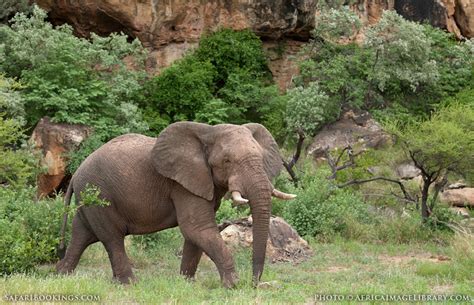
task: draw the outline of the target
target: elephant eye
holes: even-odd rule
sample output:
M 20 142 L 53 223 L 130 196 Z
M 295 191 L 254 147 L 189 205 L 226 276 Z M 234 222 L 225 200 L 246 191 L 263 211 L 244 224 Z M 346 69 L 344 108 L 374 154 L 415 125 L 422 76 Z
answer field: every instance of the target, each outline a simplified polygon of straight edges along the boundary
M 228 163 L 232 162 L 230 160 L 226 158 L 225 160 L 224 158 L 224 163 L 228 164 Z

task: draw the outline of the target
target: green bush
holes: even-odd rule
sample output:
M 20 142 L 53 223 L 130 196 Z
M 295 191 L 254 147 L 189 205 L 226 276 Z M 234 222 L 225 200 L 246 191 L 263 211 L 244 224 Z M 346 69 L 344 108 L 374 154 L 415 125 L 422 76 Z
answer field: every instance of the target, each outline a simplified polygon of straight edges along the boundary
M 35 194 L 34 189 L 26 188 L 19 190 L 15 190 L 0 186 L 0 275 L 4 275 L 19 272 L 26 272 L 34 270 L 35 266 L 40 263 L 51 262 L 56 261 L 56 250 L 59 240 L 59 234 L 64 206 L 60 197 L 54 199 L 42 200 L 38 202 L 33 201 Z
M 144 110 L 144 117 L 154 135 L 160 132 L 167 124 L 183 120 L 203 122 L 211 124 L 230 123 L 240 124 L 250 122 L 257 122 L 269 125 L 271 131 L 283 138 L 284 131 L 283 116 L 286 106 L 286 100 L 279 97 L 279 93 L 277 87 L 271 84 L 265 56 L 262 49 L 262 44 L 259 38 L 249 30 L 239 31 L 228 29 L 220 29 L 201 38 L 198 48 L 163 71 L 160 75 L 149 80 L 143 85 L 143 90 L 136 92 L 135 98 Z
M 250 30 L 235 31 L 231 29 L 223 28 L 211 34 L 203 36 L 200 41 L 198 49 L 195 51 L 195 55 L 199 61 L 204 62 L 208 61 L 214 66 L 217 71 L 215 81 L 217 89 L 222 88 L 232 74 L 237 73 L 239 74 L 241 70 L 246 71 L 249 77 L 258 78 L 262 77 L 268 70 L 265 55 L 262 48 L 262 43 L 258 37 Z
M 168 248 L 172 247 L 174 248 L 178 248 L 182 247 L 183 239 L 182 235 L 180 232 L 179 228 L 173 228 L 149 234 L 139 235 L 133 235 L 132 240 L 134 246 L 140 249 L 149 250 L 158 250 L 161 248 Z
M 228 221 L 238 219 L 250 215 L 250 207 L 247 205 L 235 207 L 232 206 L 232 201 L 230 200 L 223 200 L 219 209 L 217 210 L 216 215 L 216 220 L 217 224 L 219 224 L 225 221 Z
M 423 25 L 423 32 L 431 41 L 431 58 L 436 61 L 438 66 L 439 76 L 438 80 L 434 86 L 425 87 L 426 95 L 431 94 L 430 99 L 435 101 L 455 95 L 458 92 L 468 87 L 472 88 L 474 81 L 474 49 L 473 47 L 474 41 L 459 42 L 454 35 L 428 25 Z
M 213 98 L 214 84 L 214 80 L 216 73 L 215 68 L 208 62 L 197 61 L 195 56 L 188 56 L 183 59 L 176 62 L 171 66 L 166 69 L 158 76 L 150 80 L 145 84 L 144 89 L 142 106 L 152 108 L 154 112 L 161 114 L 166 114 L 168 123 L 183 120 L 194 120 L 195 114 L 201 110 L 207 102 Z
M 0 74 L 0 115 L 2 115 L 6 118 L 15 120 L 23 126 L 26 122 L 25 115 L 24 102 L 19 90 L 20 90 L 24 87 L 20 83 L 11 78 L 7 78 L 2 74 Z
M 412 116 L 427 117 L 443 99 L 471 86 L 474 74 L 473 63 L 473 41 L 457 42 L 452 35 L 427 25 L 422 25 L 405 20 L 394 12 L 385 11 L 380 21 L 367 29 L 363 45 L 339 43 L 355 35 L 360 21 L 356 15 L 346 8 L 336 10 L 325 10 L 317 17 L 316 28 L 312 33 L 313 39 L 303 49 L 303 59 L 300 65 L 301 74 L 294 79 L 297 86 L 302 86 L 311 82 L 318 82 L 321 90 L 336 103 L 347 106 L 376 110 L 380 108 L 385 108 L 378 112 L 378 116 L 410 120 Z
M 16 13 L 20 12 L 29 13 L 31 10 L 30 0 L 4 0 L 0 2 L 0 22 L 7 22 L 9 18 L 13 16 Z
M 35 6 L 31 18 L 19 13 L 13 18 L 11 27 L 0 27 L 0 71 L 11 77 L 18 77 L 25 86 L 22 92 L 29 127 L 33 126 L 43 116 L 50 116 L 55 122 L 79 123 L 94 126 L 106 123 L 133 129 L 140 126 L 133 126 L 137 121 L 141 121 L 140 114 L 137 109 L 127 105 L 145 74 L 128 69 L 123 59 L 127 56 L 138 68 L 142 66 L 145 53 L 137 39 L 132 43 L 127 43 L 127 37 L 123 35 L 112 35 L 108 37 L 101 37 L 94 35 L 88 40 L 75 37 L 71 27 L 66 25 L 54 28 L 50 23 L 46 22 L 47 13 Z M 135 117 L 131 120 L 122 120 L 124 107 L 128 118 Z
M 300 86 L 288 91 L 289 98 L 287 104 L 286 116 L 285 118 L 288 129 L 295 132 L 300 131 L 309 136 L 314 136 L 316 132 L 320 130 L 324 125 L 335 120 L 339 115 L 341 104 L 333 102 L 326 93 L 321 90 L 317 82 L 311 82 L 304 88 Z
M 327 239 L 346 230 L 347 225 L 347 219 L 354 219 L 361 223 L 370 223 L 371 219 L 367 204 L 365 204 L 360 196 L 348 189 L 339 189 L 326 178 L 330 173 L 326 170 L 319 168 L 317 172 L 308 171 L 301 179 L 300 186 L 293 191 L 299 196 L 284 208 L 283 217 L 303 236 L 317 237 L 321 239 Z
M 30 148 L 24 147 L 20 147 L 21 140 L 23 140 L 23 131 L 21 128 L 21 123 L 12 119 L 5 119 L 0 115 L 0 185 L 5 184 L 16 188 L 23 187 L 34 182 L 39 171 L 38 159 L 34 152 Z

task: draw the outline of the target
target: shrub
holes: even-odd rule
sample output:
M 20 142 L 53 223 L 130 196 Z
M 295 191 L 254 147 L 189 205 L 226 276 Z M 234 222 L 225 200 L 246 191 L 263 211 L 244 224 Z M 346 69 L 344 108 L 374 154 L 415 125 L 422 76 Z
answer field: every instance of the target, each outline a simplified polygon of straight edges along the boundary
M 306 88 L 300 87 L 296 87 L 288 92 L 289 99 L 287 103 L 286 122 L 289 130 L 295 131 L 300 131 L 309 136 L 312 136 L 327 123 L 328 123 L 334 120 L 339 116 L 340 108 L 340 104 L 334 104 L 325 92 L 321 91 L 317 82 L 311 82 Z
M 331 238 L 335 234 L 343 232 L 347 226 L 347 219 L 354 219 L 362 223 L 370 223 L 371 219 L 366 205 L 360 196 L 355 193 L 345 189 L 339 189 L 325 178 L 329 175 L 329 171 L 320 169 L 316 173 L 312 172 L 306 172 L 302 178 L 299 187 L 293 191 L 299 196 L 290 204 L 286 205 L 283 214 L 284 218 L 297 230 L 300 235 L 305 236 L 317 237 L 323 239 Z
M 28 188 L 18 190 L 14 190 L 0 186 L 0 274 L 3 275 L 19 272 L 28 272 L 34 270 L 35 266 L 40 263 L 51 262 L 56 260 L 56 250 L 59 240 L 59 234 L 64 206 L 60 197 L 56 199 L 43 200 L 35 203 L 32 199 L 35 195 L 34 189 Z
M 228 221 L 238 219 L 250 215 L 250 207 L 247 205 L 235 207 L 232 206 L 232 201 L 230 200 L 223 200 L 219 209 L 217 210 L 216 215 L 216 222 L 219 224 L 223 222 L 224 221 Z
M 12 119 L 5 119 L 0 115 L 0 184 L 6 184 L 16 188 L 25 186 L 25 185 L 33 183 L 39 170 L 37 157 L 28 147 L 21 148 L 19 145 L 23 139 L 23 131 L 19 122 Z
M 16 13 L 18 12 L 22 12 L 27 13 L 31 11 L 31 7 L 30 2 L 29 0 L 3 0 L 0 4 L 0 22 L 5 22 Z
M 144 51 L 137 39 L 129 44 L 125 35 L 113 35 L 106 37 L 92 36 L 90 41 L 75 37 L 70 26 L 65 25 L 55 28 L 45 20 L 48 15 L 36 6 L 30 18 L 20 13 L 13 18 L 11 27 L 0 27 L 0 49 L 1 53 L 0 71 L 11 77 L 17 77 L 26 85 L 22 92 L 29 127 L 33 126 L 42 116 L 48 115 L 56 122 L 79 123 L 91 125 L 112 124 L 134 128 L 128 121 L 121 120 L 125 106 L 128 118 L 137 117 L 132 122 L 140 121 L 138 109 L 126 105 L 144 76 L 144 72 L 136 72 L 129 70 L 123 60 L 126 56 L 139 67 L 143 63 Z
M 24 102 L 19 90 L 23 88 L 21 84 L 13 79 L 5 77 L 3 74 L 0 74 L 0 115 L 3 115 L 5 118 L 14 119 L 18 122 L 23 126 L 26 122 L 25 119 L 25 115 Z
M 160 75 L 148 81 L 144 87 L 145 101 L 141 103 L 144 106 L 151 106 L 155 112 L 168 115 L 168 122 L 173 122 L 183 120 L 193 120 L 196 112 L 200 111 L 207 102 L 213 98 L 214 84 L 214 80 L 216 73 L 215 68 L 208 62 L 200 62 L 193 56 L 188 56 L 183 59 L 176 62 L 171 66 L 163 71 Z
M 211 34 L 203 36 L 200 41 L 199 46 L 195 53 L 196 58 L 202 62 L 209 62 L 214 66 L 217 71 L 215 82 L 217 89 L 222 88 L 232 74 L 237 73 L 241 70 L 245 71 L 251 77 L 258 78 L 268 71 L 266 63 L 266 58 L 262 48 L 262 43 L 258 37 L 250 30 L 235 31 L 231 29 L 223 28 Z
M 169 123 L 185 120 L 202 122 L 211 124 L 230 123 L 240 124 L 250 122 L 268 123 L 273 132 L 284 135 L 282 121 L 285 105 L 285 99 L 280 99 L 277 87 L 271 84 L 265 58 L 259 38 L 249 30 L 239 31 L 228 29 L 221 29 L 215 32 L 202 37 L 197 49 L 163 71 L 160 75 L 149 80 L 145 84 L 143 90 L 136 93 L 136 99 L 144 110 L 144 117 L 154 134 L 158 133 Z
M 158 250 L 165 247 L 169 247 L 178 248 L 182 247 L 183 238 L 178 228 L 172 228 L 161 231 L 149 234 L 141 235 L 135 235 L 132 237 L 132 241 L 135 247 L 146 250 Z

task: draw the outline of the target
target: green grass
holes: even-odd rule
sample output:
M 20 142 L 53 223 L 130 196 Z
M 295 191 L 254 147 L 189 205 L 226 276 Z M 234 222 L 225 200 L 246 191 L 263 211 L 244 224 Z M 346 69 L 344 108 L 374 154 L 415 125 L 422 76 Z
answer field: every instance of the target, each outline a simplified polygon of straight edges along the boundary
M 222 289 L 217 271 L 213 263 L 207 257 L 201 260 L 196 280 L 192 282 L 184 279 L 178 274 L 180 259 L 180 239 L 174 239 L 160 249 L 145 249 L 129 244 L 128 249 L 139 281 L 129 286 L 123 286 L 111 280 L 112 274 L 107 255 L 101 244 L 95 244 L 86 250 L 75 273 L 67 276 L 55 275 L 53 265 L 43 265 L 33 274 L 19 274 L 0 279 L 0 296 L 8 294 L 78 294 L 99 295 L 103 303 L 143 303 L 200 304 L 204 303 L 229 304 L 314 303 L 316 294 L 459 294 L 468 295 L 474 298 L 474 284 L 473 247 L 471 238 L 454 240 L 450 246 L 440 246 L 436 244 L 364 244 L 359 242 L 337 239 L 332 243 L 310 243 L 315 255 L 301 264 L 295 265 L 288 263 L 267 264 L 262 281 L 273 281 L 273 286 L 265 289 L 252 289 L 251 284 L 251 256 L 249 251 L 238 252 L 235 257 L 236 263 L 240 278 L 237 288 L 230 290 Z

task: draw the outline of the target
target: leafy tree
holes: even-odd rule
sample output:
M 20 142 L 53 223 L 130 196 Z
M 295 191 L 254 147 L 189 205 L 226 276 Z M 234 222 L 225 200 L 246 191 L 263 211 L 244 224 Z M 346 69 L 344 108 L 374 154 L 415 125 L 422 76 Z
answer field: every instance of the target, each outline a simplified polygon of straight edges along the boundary
M 446 182 L 447 174 L 452 173 L 461 174 L 471 179 L 473 178 L 473 170 L 474 156 L 472 152 L 474 148 L 474 108 L 470 105 L 454 104 L 437 110 L 429 120 L 415 122 L 402 126 L 392 126 L 392 130 L 397 136 L 400 145 L 406 155 L 421 172 L 423 183 L 421 193 L 421 209 L 422 217 L 426 220 L 434 209 L 438 193 Z M 430 187 L 435 183 L 435 189 L 431 197 L 429 193 Z
M 261 40 L 250 30 L 235 31 L 231 29 L 223 28 L 211 34 L 203 36 L 200 41 L 199 46 L 195 53 L 196 58 L 202 62 L 208 61 L 214 66 L 217 71 L 215 81 L 216 85 L 216 89 L 223 87 L 230 75 L 244 69 L 251 77 L 261 77 L 264 73 L 268 71 L 267 67 L 265 54 L 263 52 Z
M 347 8 L 324 10 L 316 21 L 317 26 L 312 33 L 313 39 L 303 50 L 304 59 L 300 64 L 301 75 L 295 79 L 295 84 L 299 86 L 312 82 L 318 82 L 322 91 L 338 104 L 374 110 L 389 107 L 384 111 L 378 112 L 379 117 L 387 116 L 410 120 L 413 114 L 420 117 L 427 116 L 445 97 L 453 94 L 472 84 L 474 55 L 471 41 L 457 42 L 449 35 L 438 29 L 408 21 L 392 11 L 385 11 L 379 23 L 370 27 L 367 31 L 362 45 L 351 43 L 351 39 L 357 32 L 359 23 L 356 15 Z
M 300 87 L 296 87 L 288 92 L 289 99 L 287 104 L 286 119 L 287 125 L 289 129 L 295 132 L 299 131 L 308 136 L 312 136 L 327 123 L 337 118 L 340 110 L 339 105 L 334 105 L 326 93 L 324 93 L 316 82 L 311 82 L 306 88 Z
M 147 124 L 143 121 L 140 109 L 131 101 L 145 76 L 144 70 L 130 70 L 125 62 L 139 69 L 143 66 L 145 52 L 138 40 L 128 43 L 126 36 L 113 34 L 108 37 L 100 37 L 93 34 L 90 40 L 75 37 L 69 25 L 54 27 L 46 21 L 46 13 L 35 6 L 31 15 L 17 14 L 12 20 L 11 27 L 0 27 L 0 72 L 9 77 L 18 78 L 22 84 L 20 95 L 11 90 L 7 91 L 10 112 L 17 117 L 25 117 L 28 128 L 32 128 L 42 116 L 50 116 L 54 122 L 85 124 L 93 127 L 95 132 L 94 137 L 87 140 L 75 156 L 82 159 L 73 161 L 74 165 L 81 162 L 86 155 L 108 140 L 118 135 L 129 132 L 144 132 L 148 130 Z
M 285 99 L 280 99 L 278 89 L 270 83 L 268 70 L 260 39 L 249 30 L 239 31 L 228 29 L 221 29 L 202 37 L 197 49 L 165 70 L 158 76 L 153 78 L 145 83 L 143 91 L 137 94 L 137 99 L 144 110 L 144 116 L 153 133 L 157 133 L 169 123 L 182 120 L 193 120 L 212 124 L 225 123 L 234 123 L 239 124 L 251 121 L 271 124 L 270 128 L 274 133 L 283 134 L 282 114 L 285 108 Z M 280 121 L 276 122 L 277 117 Z
M 12 119 L 4 119 L 0 114 L 0 188 L 2 184 L 6 184 L 16 188 L 23 187 L 34 182 L 36 175 L 39 171 L 37 159 L 35 155 L 29 149 L 20 147 L 19 144 L 23 138 L 23 132 L 20 121 Z
M 13 79 L 5 77 L 4 75 L 0 74 L 0 114 L 2 114 L 7 118 L 14 119 L 22 125 L 26 123 L 25 119 L 25 115 L 24 102 L 20 94 L 19 90 L 23 88 L 21 84 Z
M 18 13 L 12 20 L 12 27 L 0 27 L 1 43 L 0 70 L 10 77 L 17 77 L 26 85 L 22 93 L 25 103 L 26 115 L 29 127 L 33 126 L 41 116 L 49 115 L 56 122 L 80 123 L 94 126 L 103 124 L 105 119 L 107 123 L 119 125 L 122 112 L 121 108 L 126 104 L 138 86 L 143 76 L 142 72 L 135 72 L 128 69 L 123 61 L 124 57 L 131 57 L 138 66 L 145 53 L 137 40 L 130 44 L 123 35 L 113 35 L 106 37 L 92 36 L 91 41 L 74 37 L 71 27 L 66 25 L 55 28 L 45 20 L 47 13 L 35 6 L 31 17 Z M 140 115 L 136 108 L 126 106 L 129 117 L 134 109 L 136 118 Z M 145 126 L 130 126 L 124 129 L 141 128 Z
M 208 62 L 200 62 L 193 56 L 188 56 L 183 59 L 176 62 L 171 66 L 163 71 L 160 75 L 147 82 L 144 88 L 144 95 L 142 105 L 152 107 L 155 112 L 166 114 L 168 122 L 173 122 L 183 120 L 193 120 L 196 113 L 200 111 L 209 100 L 213 99 L 214 83 L 214 79 L 216 75 L 216 71 L 213 65 Z
M 361 29 L 362 23 L 356 14 L 347 7 L 341 7 L 340 9 L 328 8 L 323 8 L 320 14 L 316 16 L 315 27 L 312 34 L 315 39 L 322 39 L 326 41 L 337 42 L 344 39 L 350 39 Z
M 0 22 L 5 22 L 16 13 L 21 12 L 27 13 L 31 11 L 31 5 L 29 4 L 30 0 L 2 0 L 0 3 Z
M 404 18 L 393 11 L 384 11 L 381 19 L 378 23 L 367 30 L 365 44 L 375 52 L 375 60 L 373 64 L 373 70 L 370 77 L 382 92 L 387 89 L 387 83 L 398 83 L 402 86 L 407 86 L 413 91 L 423 84 L 429 84 L 436 81 L 439 76 L 438 68 L 435 61 L 431 57 L 431 47 L 432 43 L 431 39 L 424 34 L 423 26 L 419 24 L 405 20 Z
M 473 88 L 474 78 L 474 39 L 463 42 L 458 41 L 452 33 L 448 33 L 432 27 L 428 25 L 423 25 L 423 33 L 432 41 L 430 58 L 437 63 L 439 75 L 438 81 L 431 85 L 424 88 L 420 88 L 424 96 L 428 97 L 431 103 L 435 103 L 441 99 L 444 99 L 455 94 L 464 88 L 469 87 Z

